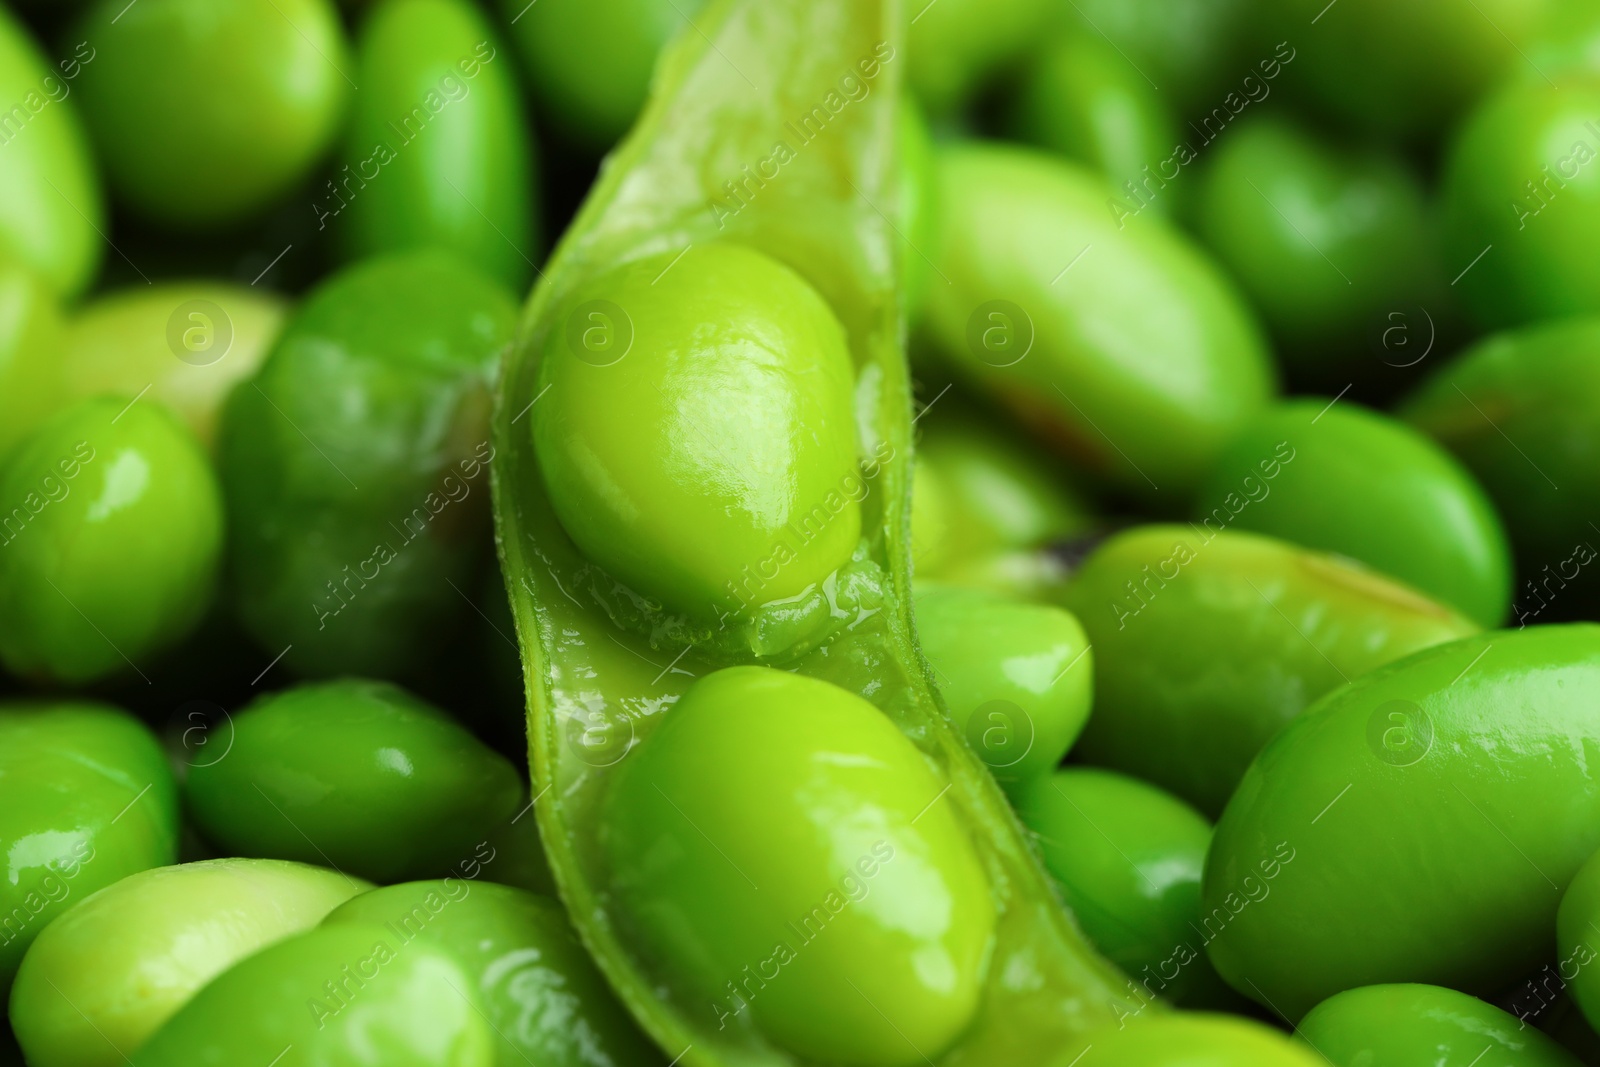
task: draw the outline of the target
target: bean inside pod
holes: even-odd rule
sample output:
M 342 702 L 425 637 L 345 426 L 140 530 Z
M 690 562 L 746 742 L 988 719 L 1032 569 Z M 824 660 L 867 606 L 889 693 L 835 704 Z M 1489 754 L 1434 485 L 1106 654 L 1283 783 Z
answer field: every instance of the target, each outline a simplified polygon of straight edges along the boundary
M 1001 792 L 944 712 L 911 636 L 909 569 L 910 401 L 903 355 L 894 128 L 903 55 L 892 5 L 786 2 L 718 7 L 664 56 L 654 96 L 634 132 L 617 151 L 536 287 L 500 387 L 494 474 L 499 541 L 523 654 L 536 811 L 557 882 L 581 935 L 619 994 L 666 1053 L 699 1064 L 914 1064 L 932 1060 L 1043 1061 L 1138 1007 L 1127 980 L 1090 950 L 1060 902 Z M 791 129 L 790 113 L 814 100 L 825 119 Z M 755 93 L 737 71 L 760 72 Z

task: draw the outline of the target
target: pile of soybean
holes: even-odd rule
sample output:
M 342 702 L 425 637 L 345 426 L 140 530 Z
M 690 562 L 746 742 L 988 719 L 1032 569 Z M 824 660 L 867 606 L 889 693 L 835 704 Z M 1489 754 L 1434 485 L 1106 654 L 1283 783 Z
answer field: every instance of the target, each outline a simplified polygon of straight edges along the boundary
M 48 1067 L 676 1067 L 1382 1067 L 1600 1064 L 1600 566 L 1600 4 L 1592 0 L 812 0 L 0 0 L 0 992 L 7 1000 L 0 1063 Z

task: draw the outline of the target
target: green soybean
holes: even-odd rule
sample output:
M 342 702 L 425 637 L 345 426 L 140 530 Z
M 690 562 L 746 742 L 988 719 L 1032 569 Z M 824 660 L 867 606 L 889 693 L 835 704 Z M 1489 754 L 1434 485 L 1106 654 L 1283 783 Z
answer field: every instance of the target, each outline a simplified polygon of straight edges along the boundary
M 217 452 L 231 523 L 229 576 L 239 618 L 264 649 L 301 675 L 325 675 L 353 672 L 394 677 L 417 673 L 468 606 L 452 583 L 464 589 L 479 557 L 487 492 L 489 380 L 512 329 L 513 306 L 502 288 L 443 252 L 414 252 L 370 260 L 334 275 L 310 295 L 288 324 L 257 376 L 235 389 L 224 412 Z
M 1056 768 L 1089 719 L 1092 694 L 1093 660 L 1083 628 L 1069 612 L 1051 605 L 1034 604 L 985 592 L 924 583 L 918 584 L 914 607 L 920 642 L 948 708 L 970 745 L 1010 794 Z
M 0 880 L 0 997 L 8 991 L 23 954 L 52 920 L 86 897 L 128 875 L 175 861 L 178 835 L 178 789 L 157 739 L 132 716 L 106 705 L 83 702 L 36 703 L 0 702 L 0 839 L 6 842 L 6 877 Z
M 1600 107 L 1600 75 L 1586 70 L 1557 74 L 1558 82 L 1515 80 L 1484 99 L 1456 133 L 1445 160 L 1442 188 L 1446 266 L 1450 273 L 1461 272 L 1458 283 L 1466 309 L 1483 326 L 1502 327 L 1600 311 L 1600 291 L 1588 253 L 1600 235 L 1600 166 L 1592 165 L 1600 150 L 1594 117 Z
M 1051 7 L 1045 0 L 953 0 L 905 12 L 911 18 L 907 44 L 910 56 L 907 78 L 921 101 L 935 116 L 960 112 L 1009 65 L 1023 56 L 1050 19 Z
M 886 819 L 938 832 L 938 869 L 977 872 L 939 913 L 959 917 L 961 950 L 942 993 L 914 983 L 885 993 L 916 1008 L 918 1031 L 958 1058 L 1028 1061 L 1086 1047 L 1089 1032 L 1134 1005 L 1124 980 L 1089 948 L 1056 897 L 994 780 L 941 708 L 911 631 L 909 561 L 910 391 L 900 346 L 904 246 L 895 141 L 902 20 L 886 5 L 856 0 L 784 0 L 763 5 L 723 4 L 663 55 L 653 104 L 611 159 L 536 286 L 496 402 L 495 517 L 527 681 L 531 770 L 541 837 L 575 923 L 620 997 L 668 1058 L 684 1052 L 712 1067 L 742 1062 L 817 1063 L 789 1048 L 831 1043 L 835 1062 L 922 1062 L 842 981 L 818 993 L 836 1027 L 800 1015 L 793 979 L 859 965 L 874 981 L 905 966 L 899 947 L 865 959 L 845 941 L 809 944 L 773 978 L 773 942 L 742 956 L 771 920 L 800 922 L 774 906 L 808 890 L 862 878 L 855 854 L 833 854 L 815 843 Z M 708 516 L 693 542 L 652 529 L 632 552 L 655 565 L 633 584 L 589 553 L 623 548 L 570 528 L 543 443 L 524 422 L 555 419 L 568 404 L 590 412 L 601 387 L 557 395 L 589 372 L 612 372 L 607 396 L 632 441 L 663 440 L 673 426 L 672 455 L 717 460 L 713 473 L 745 472 L 750 455 L 771 456 L 749 505 L 717 512 L 704 504 L 748 476 L 706 485 L 676 467 L 651 493 Z M 707 762 L 672 741 L 673 723 L 700 737 L 689 686 L 762 664 L 797 685 L 812 680 L 860 726 L 823 745 L 839 755 L 828 776 L 872 763 L 851 748 L 891 752 L 892 805 L 857 806 L 831 787 L 839 812 L 801 822 L 810 844 L 780 846 L 759 812 L 780 811 L 791 826 L 808 803 L 791 771 L 753 781 L 745 769 L 804 763 L 806 743 Z M 723 286 L 686 291 L 674 317 L 699 327 L 693 342 L 759 333 L 746 362 L 751 377 L 723 387 L 720 403 L 694 390 L 662 397 L 627 381 L 656 373 L 662 361 L 644 326 L 614 293 L 658 290 L 711 272 L 699 263 L 748 265 Z M 797 397 L 786 374 L 769 374 L 768 346 L 781 347 L 797 322 L 816 336 L 843 334 L 849 419 L 805 426 L 798 436 L 785 405 Z M 704 551 L 707 545 L 740 546 L 756 505 L 786 500 L 844 455 L 853 461 L 828 495 L 801 504 L 855 517 L 859 532 L 840 560 L 828 525 L 814 519 L 752 561 Z M 709 559 L 719 575 L 751 566 L 737 609 L 721 620 L 689 621 L 660 591 L 685 558 Z M 591 495 L 661 461 L 596 440 L 579 488 Z M 659 822 L 683 848 L 716 861 L 691 870 L 666 849 L 618 847 Z M 753 876 L 760 896 L 648 784 L 652 778 Z M 808 549 L 811 585 L 778 597 L 776 561 Z M 829 921 L 865 929 L 903 873 Z M 802 730 L 805 720 L 752 694 L 747 723 Z M 801 138 L 791 128 L 794 100 L 830 100 L 838 107 Z M 721 457 L 679 410 L 737 430 Z M 684 924 L 661 925 L 637 914 L 652 903 L 682 909 Z M 733 803 L 732 783 L 761 786 L 762 805 Z M 831 373 L 800 390 L 799 401 L 834 395 Z M 987 922 L 994 932 L 981 967 L 967 953 Z M 738 71 L 787 71 L 753 92 Z M 751 982 L 745 1011 L 727 1000 L 727 982 Z M 838 359 L 831 347 L 792 355 L 826 367 Z M 742 408 L 771 407 L 771 423 L 744 423 Z M 672 882 L 646 882 L 654 863 L 672 868 Z M 838 88 L 843 71 L 859 72 L 860 92 Z M 753 294 L 783 302 L 743 311 Z M 697 877 L 716 894 L 693 895 Z M 684 957 L 695 943 L 715 954 Z M 809 42 L 797 64 L 794 40 Z M 738 200 L 724 190 L 744 180 Z
M 1071 164 L 1018 148 L 961 144 L 942 151 L 938 171 L 939 245 L 932 257 L 940 275 L 930 287 L 924 318 L 928 342 L 950 371 L 989 395 L 1090 474 L 1139 493 L 1187 494 L 1234 432 L 1264 406 L 1273 390 L 1273 372 L 1262 338 L 1245 305 L 1219 270 L 1181 236 L 1154 217 L 1117 221 L 1107 209 L 1109 183 Z
M 253 287 L 199 280 L 128 288 L 96 299 L 70 317 L 59 348 L 70 395 L 83 398 L 106 394 L 134 396 L 149 386 L 148 398 L 160 402 L 176 413 L 208 448 L 213 444 L 219 414 L 232 388 L 255 374 L 281 330 L 289 309 L 282 297 Z
M 587 556 L 669 610 L 705 622 L 738 611 L 751 596 L 786 600 L 813 586 L 851 559 L 861 528 L 850 353 L 840 323 L 816 291 L 790 269 L 757 252 L 724 243 L 700 248 L 648 257 L 576 288 L 567 314 L 583 331 L 573 346 L 572 330 L 551 332 L 541 357 L 541 387 L 552 395 L 530 415 L 535 451 L 561 525 Z M 736 452 L 717 442 L 741 442 Z
M 353 680 L 304 685 L 262 698 L 231 718 L 231 748 L 227 757 L 193 766 L 184 787 L 188 807 L 199 826 L 214 841 L 232 852 L 331 864 L 340 870 L 385 882 L 447 872 L 486 842 L 488 831 L 520 806 L 521 782 L 508 760 L 484 746 L 443 712 L 390 684 Z
M 344 163 L 317 209 L 319 229 L 330 225 L 347 259 L 430 246 L 448 249 L 520 293 L 533 273 L 537 246 L 533 147 L 511 65 L 486 17 L 468 0 L 387 0 L 367 15 L 357 46 L 357 67 L 362 86 L 345 140 Z
M 1010 117 L 1011 128 L 1019 139 L 1052 150 L 1101 172 L 1120 190 L 1127 183 L 1143 187 L 1147 170 L 1155 172 L 1153 190 L 1166 185 L 1157 167 L 1170 156 L 1179 139 L 1177 123 L 1160 93 L 1107 42 L 1096 35 L 1071 34 L 1049 44 L 1033 58 L 1024 75 Z M 1152 202 L 1163 210 L 1168 202 L 1159 196 Z
M 161 407 L 132 398 L 114 397 L 82 402 L 61 412 L 29 434 L 0 467 L 0 659 L 17 676 L 79 684 L 122 673 L 142 673 L 140 662 L 180 640 L 204 613 L 213 590 L 221 551 L 223 519 L 221 497 L 208 458 L 187 428 Z
M 1471 474 L 1449 453 L 1404 423 L 1355 404 L 1313 398 L 1277 404 L 1249 424 L 1231 444 L 1196 497 L 1201 503 L 1195 517 L 1210 529 L 1226 526 L 1267 534 L 1316 549 L 1342 554 L 1397 578 L 1487 627 L 1505 620 L 1511 595 L 1512 573 L 1509 543 L 1493 505 Z M 1278 450 L 1285 447 L 1293 459 L 1279 464 Z
M 1470 621 L 1388 579 L 1349 562 L 1247 532 L 1149 525 L 1111 537 L 1092 554 L 1061 595 L 1087 631 L 1095 656 L 1095 710 L 1076 751 L 1084 760 L 1131 773 L 1160 785 L 1211 815 L 1219 813 L 1260 747 L 1323 693 L 1409 652 L 1475 632 Z
M 84 66 L 80 86 L 89 128 L 113 191 L 132 207 L 164 225 L 193 229 L 221 228 L 254 216 L 306 177 L 332 142 L 343 116 L 346 94 L 356 90 L 339 15 L 330 0 L 241 0 L 220 9 L 208 0 L 145 0 L 131 8 L 112 0 L 97 0 L 77 25 L 77 34 L 97 47 L 98 57 Z
M 944 578 L 946 572 L 960 572 L 974 561 L 1015 549 L 1034 549 L 1090 532 L 1098 523 L 1092 504 L 1044 457 L 1024 439 L 1003 430 L 990 419 L 945 397 L 922 417 L 917 447 L 912 522 L 917 575 Z
M 1070 767 L 1033 780 L 1015 794 L 1019 816 L 1037 837 L 1046 864 L 1071 910 L 1097 948 L 1128 974 L 1141 1001 L 1162 997 L 1182 1005 L 1221 1006 L 1228 994 L 1209 962 L 1195 929 L 1199 921 L 1201 876 L 1212 826 L 1185 802 L 1137 779 L 1095 768 Z
M 61 344 L 62 314 L 55 295 L 38 275 L 0 253 L 0 459 L 29 430 L 60 407 L 66 394 L 66 383 L 58 352 Z
M 0 101 L 4 101 L 6 122 L 0 132 L 0 252 L 35 272 L 63 297 L 74 297 L 88 287 L 102 260 L 106 210 L 99 181 L 71 92 L 75 81 L 101 53 L 89 39 L 81 39 L 53 67 L 13 13 L 0 8 Z
M 1423 307 L 1442 324 L 1446 314 L 1445 286 L 1432 255 L 1434 237 L 1421 183 L 1397 158 L 1374 149 L 1352 150 L 1328 144 L 1298 125 L 1276 116 L 1246 119 L 1209 155 L 1196 192 L 1193 213 L 1197 231 L 1259 308 L 1294 379 L 1316 385 L 1343 388 L 1353 376 L 1383 365 L 1371 349 L 1396 321 L 1394 314 L 1415 316 L 1417 331 L 1423 329 Z M 1386 359 L 1394 365 L 1410 356 L 1398 352 Z
M 828 683 L 766 668 L 732 667 L 711 674 L 693 684 L 635 756 L 621 765 L 605 801 L 604 846 L 630 931 L 680 970 L 695 999 L 710 1006 L 718 1026 L 752 1027 L 804 1061 L 908 1065 L 947 1049 L 975 1013 L 995 922 L 985 874 L 949 807 L 922 810 L 944 785 L 896 726 L 863 699 Z
M 1340 123 L 1370 137 L 1417 140 L 1449 127 L 1462 111 L 1527 61 L 1525 51 L 1548 16 L 1560 7 L 1558 0 L 1480 0 L 1475 19 L 1457 18 L 1457 12 L 1432 3 L 1361 0 L 1343 6 L 1336 19 L 1316 0 L 1296 0 L 1267 9 L 1267 25 L 1275 36 L 1288 36 L 1297 46 L 1296 70 L 1302 96 Z
M 1070 11 L 1061 12 L 1073 33 L 1103 39 L 1123 56 L 1128 66 L 1170 100 L 1174 110 L 1184 114 L 1203 113 L 1224 102 L 1224 95 L 1251 73 L 1249 57 L 1240 52 L 1260 36 L 1254 24 L 1261 13 L 1246 0 L 1073 0 Z
M 1558 975 L 1592 1026 L 1600 1017 L 1600 970 L 1593 965 L 1600 959 L 1600 934 L 1595 931 L 1600 925 L 1600 865 L 1598 853 L 1584 863 L 1565 890 L 1557 915 Z
M 13 988 L 10 1012 L 20 1045 L 34 1067 L 112 1067 L 123 1062 L 214 977 L 267 945 L 315 926 L 331 909 L 369 886 L 329 870 L 273 860 L 225 859 L 162 867 L 129 876 L 99 892 L 52 923 L 29 950 Z
M 355 924 L 383 927 L 403 944 L 434 948 L 452 957 L 472 981 L 495 1036 L 495 1064 L 502 1067 L 531 1062 L 554 1067 L 604 1067 L 664 1062 L 619 1005 L 573 932 L 562 908 L 552 900 L 511 887 L 449 878 L 390 886 L 362 894 L 336 908 L 324 922 L 327 927 Z
M 1468 1062 L 1492 1053 L 1489 1062 L 1510 1062 L 1529 1067 L 1577 1067 L 1579 1061 L 1547 1036 L 1494 1006 L 1452 989 L 1420 984 L 1394 984 L 1361 987 L 1336 994 L 1313 1009 L 1297 1026 L 1296 1037 L 1337 1067 L 1405 1067 L 1424 1062 Z
M 1569 625 L 1489 633 L 1424 650 L 1332 692 L 1277 736 L 1256 759 L 1218 825 L 1206 866 L 1203 923 L 1216 969 L 1236 988 L 1293 1020 L 1336 991 L 1374 982 L 1427 982 L 1490 995 L 1537 968 L 1549 951 L 1561 891 L 1600 843 L 1600 790 L 1587 770 L 1597 734 L 1591 709 L 1600 680 L 1600 626 Z M 1284 847 L 1294 855 L 1262 894 L 1256 867 Z
M 626 132 L 645 103 L 657 54 L 674 34 L 689 31 L 705 0 L 559 0 L 531 6 L 512 0 L 501 0 L 500 9 L 509 25 L 541 111 L 569 138 L 587 149 L 605 149 Z
M 1234 1015 L 1187 1014 L 1141 1019 L 1118 1028 L 1097 1033 L 1091 1046 L 1077 1062 L 1082 1067 L 1326 1067 L 1325 1061 L 1266 1026 Z M 1051 1067 L 1071 1067 L 1072 1057 L 1064 1056 L 1052 1062 Z
M 1600 443 L 1600 319 L 1587 318 L 1532 327 L 1485 338 L 1442 369 L 1403 403 L 1398 413 L 1453 452 L 1486 488 L 1510 534 L 1521 577 L 1512 613 L 1518 625 L 1571 618 L 1594 600 L 1594 574 L 1584 571 L 1600 550 L 1600 538 L 1590 523 L 1600 509 L 1600 473 L 1589 459 Z
M 380 1063 L 394 1067 L 493 1067 L 493 1034 L 464 969 L 443 952 L 429 946 L 404 944 L 386 927 L 364 925 L 322 927 L 284 940 L 249 957 L 210 982 L 128 1060 L 132 1067 L 192 1067 L 196 1064 L 246 1064 L 287 1048 L 299 1063 L 344 1067 Z

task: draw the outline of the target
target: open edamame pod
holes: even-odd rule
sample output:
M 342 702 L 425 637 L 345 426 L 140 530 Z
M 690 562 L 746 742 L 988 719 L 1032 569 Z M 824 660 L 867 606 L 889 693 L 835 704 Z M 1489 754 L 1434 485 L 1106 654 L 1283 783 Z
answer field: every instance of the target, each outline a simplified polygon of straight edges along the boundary
M 1600 787 L 1592 774 L 1592 755 L 1600 740 L 1594 709 L 1600 682 L 1600 625 L 1578 624 L 1493 632 L 1426 649 L 1334 691 L 1277 736 L 1255 760 L 1216 828 L 1203 879 L 1203 926 L 1213 964 L 1234 987 L 1293 1021 L 1332 993 L 1371 983 L 1425 982 L 1492 996 L 1541 966 L 1551 949 L 1562 892 L 1600 843 Z
M 896 4 L 838 0 L 724 1 L 664 55 L 653 102 L 610 162 L 537 286 L 500 388 L 494 472 L 499 540 L 523 654 L 537 817 L 560 891 L 598 965 L 654 1040 L 686 1066 L 1036 1062 L 1087 1046 L 1083 1034 L 1137 1008 L 1125 978 L 1094 954 L 1054 895 L 1003 796 L 941 708 L 912 637 L 908 570 L 909 386 L 901 351 L 894 104 L 903 61 Z

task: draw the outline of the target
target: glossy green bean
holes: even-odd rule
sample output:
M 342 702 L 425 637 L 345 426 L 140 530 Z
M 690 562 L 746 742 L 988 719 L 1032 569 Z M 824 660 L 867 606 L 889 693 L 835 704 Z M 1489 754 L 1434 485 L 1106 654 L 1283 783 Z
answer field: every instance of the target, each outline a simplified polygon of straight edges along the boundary
M 49 925 L 24 958 L 10 1001 L 13 1027 L 33 1067 L 110 1067 L 127 1062 L 127 1058 L 212 979 L 260 949 L 315 926 L 333 907 L 371 886 L 323 868 L 265 859 L 224 859 L 157 868 L 129 876 L 100 891 Z
M 1214 815 L 1220 812 L 1259 749 L 1320 695 L 1410 652 L 1475 632 L 1473 623 L 1397 583 L 1347 561 L 1270 538 L 1210 525 L 1136 527 L 1106 541 L 1083 564 L 1061 596 L 1084 626 L 1095 650 L 1095 709 L 1077 751 L 1085 760 L 1144 777 Z
M 1217 827 L 1206 870 L 1203 925 L 1218 972 L 1241 991 L 1294 1021 L 1326 996 L 1363 983 L 1427 982 L 1491 996 L 1535 969 L 1549 954 L 1562 889 L 1600 844 L 1600 789 L 1589 772 L 1590 754 L 1600 737 L 1591 709 L 1600 680 L 1600 626 L 1578 624 L 1489 633 L 1426 649 L 1335 690 L 1275 738 L 1253 764 Z
M 82 702 L 40 703 L 0 702 L 0 839 L 6 843 L 6 877 L 0 880 L 0 995 L 7 993 L 25 951 L 52 920 L 86 897 L 128 875 L 175 861 L 178 836 L 178 789 L 156 738 L 131 715 L 105 705 Z

